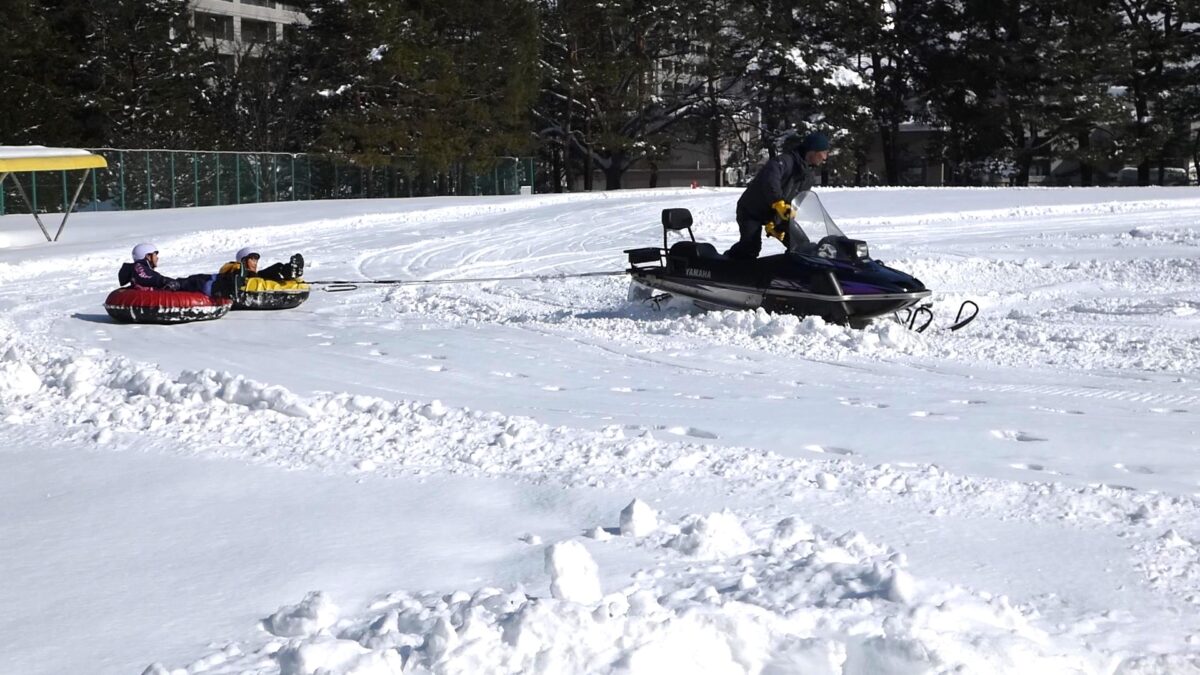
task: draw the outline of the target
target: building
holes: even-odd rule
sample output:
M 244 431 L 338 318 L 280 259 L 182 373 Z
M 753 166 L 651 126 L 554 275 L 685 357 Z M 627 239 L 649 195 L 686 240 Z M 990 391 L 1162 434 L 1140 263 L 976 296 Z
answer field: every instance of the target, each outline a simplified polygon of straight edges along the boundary
M 300 10 L 292 6 L 272 0 L 194 0 L 193 5 L 194 26 L 201 37 L 210 41 L 215 45 L 227 67 L 233 67 L 237 55 L 253 49 L 254 45 L 289 39 L 297 25 L 306 25 L 310 22 Z

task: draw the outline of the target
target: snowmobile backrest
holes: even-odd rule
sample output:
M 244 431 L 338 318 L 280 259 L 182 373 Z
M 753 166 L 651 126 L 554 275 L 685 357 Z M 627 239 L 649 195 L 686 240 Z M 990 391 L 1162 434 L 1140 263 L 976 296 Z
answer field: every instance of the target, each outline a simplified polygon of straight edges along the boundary
M 692 216 L 689 210 L 684 208 L 670 208 L 662 210 L 663 240 L 663 248 L 668 249 L 667 235 L 669 231 L 678 231 L 687 230 L 689 236 L 691 241 L 695 242 L 695 236 L 691 229 L 693 221 Z
M 670 208 L 662 210 L 662 224 L 664 228 L 677 231 L 691 228 L 693 223 L 693 219 L 689 210 L 684 208 Z

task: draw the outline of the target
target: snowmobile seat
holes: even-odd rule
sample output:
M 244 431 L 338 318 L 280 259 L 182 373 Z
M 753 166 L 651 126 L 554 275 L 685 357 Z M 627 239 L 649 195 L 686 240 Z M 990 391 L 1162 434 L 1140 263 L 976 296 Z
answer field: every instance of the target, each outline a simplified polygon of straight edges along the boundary
M 670 254 L 674 256 L 682 256 L 690 258 L 697 258 L 713 260 L 724 260 L 727 256 L 720 254 L 712 244 L 701 242 L 696 242 L 685 241 L 674 244 L 670 249 Z

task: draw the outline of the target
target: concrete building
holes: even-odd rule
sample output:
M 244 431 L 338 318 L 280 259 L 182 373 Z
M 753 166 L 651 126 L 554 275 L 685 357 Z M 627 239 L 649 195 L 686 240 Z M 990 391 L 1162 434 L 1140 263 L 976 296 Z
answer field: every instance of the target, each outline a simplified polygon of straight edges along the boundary
M 231 68 L 237 54 L 247 52 L 253 45 L 288 39 L 297 25 L 307 25 L 309 21 L 300 10 L 292 6 L 272 0 L 193 0 L 194 25 L 202 38 L 212 41 Z

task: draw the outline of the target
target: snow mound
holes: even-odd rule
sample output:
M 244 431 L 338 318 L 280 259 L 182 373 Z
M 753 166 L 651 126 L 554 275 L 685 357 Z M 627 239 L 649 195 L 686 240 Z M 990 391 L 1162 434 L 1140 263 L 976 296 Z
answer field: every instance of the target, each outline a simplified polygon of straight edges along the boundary
M 643 537 L 652 533 L 658 526 L 657 512 L 647 504 L 639 499 L 635 499 L 620 512 L 620 531 L 623 536 L 638 537 Z
M 598 602 L 602 595 L 597 565 L 583 545 L 575 541 L 565 541 L 547 547 L 545 555 L 545 566 L 551 580 L 551 592 L 554 598 L 565 601 L 588 605 Z
M 695 558 L 710 559 L 725 557 L 742 553 L 752 547 L 753 543 L 742 528 L 741 523 L 734 514 L 727 511 L 704 516 L 696 515 L 685 517 L 680 526 L 680 533 L 667 540 L 665 546 Z
M 792 517 L 769 526 L 724 513 L 687 522 L 741 533 L 745 540 L 701 567 L 668 561 L 634 575 L 634 584 L 601 597 L 594 562 L 579 542 L 565 541 L 546 549 L 552 597 L 533 597 L 519 589 L 482 588 L 472 593 L 391 593 L 364 617 L 344 623 L 336 635 L 321 634 L 296 638 L 270 658 L 272 644 L 249 651 L 237 665 L 259 664 L 274 657 L 282 673 L 370 674 L 399 672 L 556 674 L 561 673 L 856 673 L 903 674 L 925 672 L 1090 672 L 1112 664 L 1070 640 L 1049 635 L 1030 624 L 1034 613 L 1011 605 L 1006 599 L 913 579 L 902 556 L 855 533 L 836 535 Z M 757 531 L 766 544 L 732 552 L 750 539 L 745 530 Z M 571 575 L 584 580 L 585 592 L 564 581 Z
M 274 635 L 281 637 L 300 637 L 314 635 L 332 626 L 338 619 L 338 610 L 329 597 L 324 593 L 317 591 L 308 594 L 303 601 L 295 605 L 283 607 L 262 621 L 265 630 Z
M 403 658 L 393 650 L 370 650 L 351 640 L 322 637 L 317 637 L 281 649 L 277 657 L 280 675 L 314 675 L 318 673 L 336 673 L 340 675 L 400 675 L 403 671 Z
M 32 395 L 42 387 L 42 382 L 35 371 L 26 364 L 12 361 L 0 362 L 0 397 L 16 397 Z

